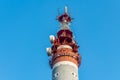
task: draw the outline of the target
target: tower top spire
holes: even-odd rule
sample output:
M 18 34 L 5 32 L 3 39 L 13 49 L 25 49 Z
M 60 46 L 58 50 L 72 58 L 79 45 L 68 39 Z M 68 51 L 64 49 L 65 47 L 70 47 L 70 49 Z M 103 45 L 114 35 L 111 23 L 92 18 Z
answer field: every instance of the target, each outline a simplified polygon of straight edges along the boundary
M 68 13 L 68 8 L 69 7 L 65 6 L 64 11 L 64 13 L 59 16 L 58 17 L 58 21 L 61 23 L 65 22 L 66 23 L 70 23 L 72 19 Z
M 58 20 L 61 24 L 61 29 L 71 29 L 69 28 L 69 24 L 70 24 L 72 19 L 70 15 L 68 13 L 68 7 L 66 5 L 64 8 L 64 13 L 57 17 L 59 18 L 57 18 Z
M 65 6 L 64 10 L 67 15 L 68 13 L 68 8 L 69 7 Z

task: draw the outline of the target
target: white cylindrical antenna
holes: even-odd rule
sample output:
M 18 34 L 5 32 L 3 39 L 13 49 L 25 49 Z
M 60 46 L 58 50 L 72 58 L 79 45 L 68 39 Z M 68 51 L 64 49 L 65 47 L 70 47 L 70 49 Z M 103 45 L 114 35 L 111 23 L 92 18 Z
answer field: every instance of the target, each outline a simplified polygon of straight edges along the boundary
M 65 11 L 66 15 L 68 12 L 68 8 L 69 7 L 65 6 Z

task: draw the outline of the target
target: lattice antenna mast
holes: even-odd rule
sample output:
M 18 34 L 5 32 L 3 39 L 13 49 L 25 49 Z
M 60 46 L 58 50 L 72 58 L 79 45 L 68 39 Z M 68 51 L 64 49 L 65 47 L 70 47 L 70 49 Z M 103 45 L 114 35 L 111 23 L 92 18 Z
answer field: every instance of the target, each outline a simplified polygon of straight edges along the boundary
M 65 6 L 64 11 L 64 13 L 58 17 L 58 21 L 59 21 L 61 25 L 61 29 L 70 29 L 70 26 L 69 28 L 70 24 L 70 23 L 72 19 L 69 15 L 68 12 L 68 8 L 69 7 Z

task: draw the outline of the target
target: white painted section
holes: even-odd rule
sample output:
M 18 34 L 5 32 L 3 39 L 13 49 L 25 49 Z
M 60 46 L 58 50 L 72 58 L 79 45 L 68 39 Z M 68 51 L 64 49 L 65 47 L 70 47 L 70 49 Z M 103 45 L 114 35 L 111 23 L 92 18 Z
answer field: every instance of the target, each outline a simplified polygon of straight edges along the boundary
M 70 65 L 74 67 L 78 70 L 78 66 L 72 62 L 68 61 L 59 61 L 61 62 L 56 62 L 58 63 L 54 64 L 53 69 L 61 65 L 67 65 L 65 64 Z
M 69 25 L 71 25 L 65 21 L 61 23 L 61 29 L 70 29 Z
M 56 49 L 59 50 L 57 49 L 67 48 L 72 49 L 72 47 L 68 45 L 61 45 Z

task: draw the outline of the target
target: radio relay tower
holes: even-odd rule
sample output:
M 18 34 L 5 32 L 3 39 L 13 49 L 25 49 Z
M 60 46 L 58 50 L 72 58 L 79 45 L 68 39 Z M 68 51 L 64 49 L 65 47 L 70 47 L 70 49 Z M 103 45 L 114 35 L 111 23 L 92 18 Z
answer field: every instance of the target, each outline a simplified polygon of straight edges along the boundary
M 57 18 L 61 25 L 61 29 L 57 32 L 57 36 L 50 35 L 50 39 L 52 46 L 51 48 L 46 48 L 48 56 L 50 56 L 49 64 L 50 64 L 52 71 L 52 80 L 79 80 L 78 77 L 78 70 L 79 66 L 81 63 L 81 58 L 78 52 L 78 49 L 79 47 L 76 42 L 74 38 L 73 39 L 73 34 L 69 27 L 72 19 L 68 13 L 68 10 L 66 6 L 64 12 L 64 13 Z

